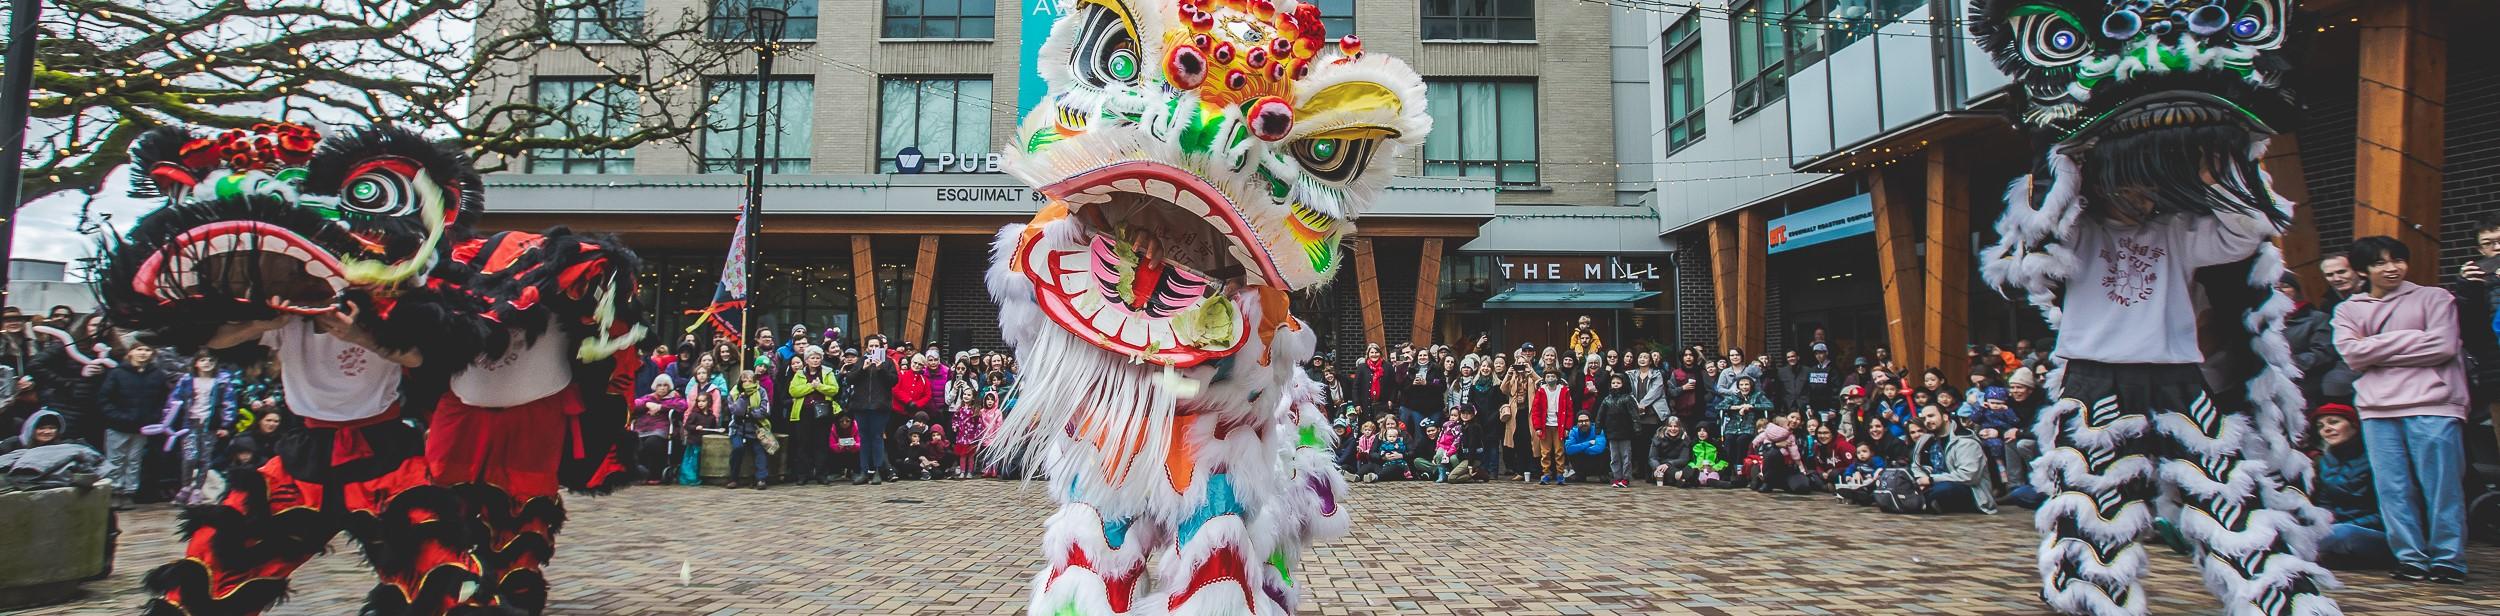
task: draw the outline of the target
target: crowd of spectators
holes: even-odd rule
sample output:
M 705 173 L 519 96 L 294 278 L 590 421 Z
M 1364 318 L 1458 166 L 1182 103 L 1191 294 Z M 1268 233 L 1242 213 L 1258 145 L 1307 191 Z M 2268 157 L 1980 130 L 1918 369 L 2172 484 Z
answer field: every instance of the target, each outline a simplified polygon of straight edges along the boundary
M 646 483 L 700 484 L 699 464 L 706 435 L 726 435 L 729 467 L 727 486 L 761 489 L 771 484 L 881 484 L 888 481 L 1014 476 L 1014 469 L 987 465 L 975 454 L 976 443 L 999 423 L 1017 374 L 1013 357 L 1002 351 L 963 350 L 951 353 L 936 345 L 921 347 L 872 334 L 853 342 L 838 328 L 811 329 L 803 324 L 789 326 L 784 337 L 771 328 L 757 330 L 748 349 L 724 336 L 705 341 L 689 333 L 673 344 L 651 346 L 638 374 L 631 415 Z
M 1995 512 L 2000 503 L 2033 507 L 2043 500 L 2030 478 L 2055 350 L 2033 339 L 1971 345 L 1964 374 L 1904 365 L 1883 345 L 1845 356 L 1821 333 L 1776 357 L 1738 349 L 1607 343 L 1583 316 L 1564 345 L 1493 348 L 1483 336 L 1464 346 L 1370 346 L 1348 362 L 1316 358 L 1308 367 L 1332 410 L 1340 467 L 1353 482 L 1519 480 L 1553 487 L 1571 483 L 1833 494 L 1840 500 L 1927 512 Z M 2500 220 L 2475 229 L 2482 259 L 2460 266 L 2445 290 L 2407 282 L 2413 254 L 2391 237 L 2363 238 L 2318 266 L 2329 287 L 2312 296 L 2289 274 L 2277 288 L 2291 303 L 2284 330 L 2309 408 L 2307 446 L 2316 463 L 2312 498 L 2336 517 L 2321 558 L 2339 566 L 2391 566 L 2400 579 L 2462 581 L 2468 473 L 2469 421 L 2487 421 L 2500 359 L 2493 305 L 2500 296 Z M 651 346 L 635 379 L 629 426 L 639 438 L 634 462 L 647 482 L 699 484 L 705 447 L 727 447 L 728 487 L 1017 476 L 1019 469 L 987 465 L 974 445 L 999 423 L 1016 382 L 1015 360 L 1004 351 L 950 350 L 794 326 L 758 330 L 748 341 L 694 336 Z M 0 453 L 70 442 L 93 447 L 120 502 L 196 502 L 222 492 L 221 471 L 268 460 L 277 433 L 291 424 L 276 363 L 233 364 L 214 356 L 152 347 L 65 306 L 38 317 L 11 307 L 0 316 Z

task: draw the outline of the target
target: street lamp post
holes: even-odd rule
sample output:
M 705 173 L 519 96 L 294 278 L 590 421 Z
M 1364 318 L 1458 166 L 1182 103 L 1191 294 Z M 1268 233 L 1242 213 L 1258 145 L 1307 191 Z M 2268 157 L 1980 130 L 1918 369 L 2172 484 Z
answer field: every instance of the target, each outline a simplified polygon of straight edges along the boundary
M 785 32 L 788 13 L 778 6 L 763 6 L 764 0 L 751 0 L 746 17 L 749 33 L 754 39 L 758 59 L 755 87 L 754 161 L 749 170 L 747 193 L 742 217 L 745 227 L 743 285 L 746 291 L 745 306 L 741 311 L 740 336 L 751 336 L 753 316 L 760 308 L 759 289 L 755 283 L 755 271 L 761 265 L 757 261 L 765 168 L 768 159 L 766 130 L 769 123 L 770 78 L 776 46 Z
M 13 246 L 13 229 L 18 212 L 23 160 L 24 130 L 28 124 L 32 71 L 37 40 L 37 17 L 41 4 L 38 0 L 11 0 L 11 21 L 8 26 L 5 78 L 0 78 L 0 143 L 0 180 L 0 264 L 10 259 Z M 9 276 L 5 267 L 0 267 L 0 300 L 5 300 Z

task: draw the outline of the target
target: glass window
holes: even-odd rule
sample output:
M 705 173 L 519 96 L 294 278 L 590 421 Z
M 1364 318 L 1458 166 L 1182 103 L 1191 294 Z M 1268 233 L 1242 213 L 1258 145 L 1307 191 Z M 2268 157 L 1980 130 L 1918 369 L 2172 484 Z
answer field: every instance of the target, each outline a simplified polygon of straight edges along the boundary
M 644 0 L 557 0 L 548 6 L 548 22 L 551 39 L 561 42 L 581 42 L 618 41 L 641 34 L 644 11 Z
M 755 82 L 751 79 L 723 78 L 707 84 L 711 102 L 706 111 L 706 126 L 702 143 L 702 173 L 743 173 L 755 156 Z M 765 168 L 768 173 L 805 173 L 809 170 L 812 127 L 813 83 L 803 79 L 781 79 L 770 82 L 765 153 Z
M 886 38 L 994 39 L 995 21 L 995 0 L 884 0 L 882 36 Z
M 1670 153 L 1702 139 L 1705 131 L 1704 92 L 1700 63 L 1702 54 L 1697 34 L 1697 18 L 1689 14 L 1665 30 L 1663 46 L 1665 50 L 1663 65 L 1666 110 L 1665 124 Z
M 711 38 L 722 40 L 752 39 L 753 35 L 748 30 L 748 8 L 758 6 L 784 9 L 788 14 L 782 40 L 814 40 L 817 36 L 819 11 L 816 0 L 713 0 L 709 31 Z
M 1797 7 L 1807 4 L 1807 0 L 1760 0 L 1745 3 L 1733 9 L 1728 20 L 1733 37 L 1734 73 L 1737 83 L 1732 93 L 1736 117 L 1743 117 L 1764 105 L 1784 97 L 1789 43 L 1788 26 Z
M 1306 0 L 1305 4 L 1315 4 L 1319 7 L 1327 41 L 1334 41 L 1344 36 L 1356 34 L 1355 23 L 1356 3 L 1352 0 Z
M 1426 40 L 1487 40 L 1526 41 L 1535 40 L 1533 0 L 1422 0 L 1421 14 L 1422 38 Z
M 1428 81 L 1428 109 L 1435 125 L 1425 144 L 1425 175 L 1489 178 L 1506 185 L 1533 185 L 1539 182 L 1538 168 L 1536 86 L 1535 82 L 1491 81 Z
M 542 138 L 590 141 L 599 138 L 621 138 L 635 131 L 638 120 L 639 95 L 630 88 L 593 78 L 545 78 L 532 83 L 533 103 L 547 114 L 546 123 L 533 129 L 533 135 Z M 632 173 L 634 160 L 631 148 L 545 148 L 530 151 L 528 169 L 529 173 L 610 174 Z
M 992 84 L 988 78 L 892 77 L 881 82 L 879 137 L 879 172 L 895 173 L 895 155 L 905 147 L 916 147 L 933 162 L 940 153 L 953 153 L 960 157 L 980 157 L 995 150 L 991 142 Z

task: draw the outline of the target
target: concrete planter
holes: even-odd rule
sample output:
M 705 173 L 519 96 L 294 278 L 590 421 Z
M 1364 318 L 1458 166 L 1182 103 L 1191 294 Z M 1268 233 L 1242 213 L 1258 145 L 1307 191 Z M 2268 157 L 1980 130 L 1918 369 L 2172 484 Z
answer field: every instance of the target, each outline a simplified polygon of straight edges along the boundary
M 0 612 L 60 601 L 76 593 L 78 583 L 104 575 L 110 566 L 112 514 L 110 489 L 98 486 L 0 493 L 0 554 L 10 555 L 0 559 Z

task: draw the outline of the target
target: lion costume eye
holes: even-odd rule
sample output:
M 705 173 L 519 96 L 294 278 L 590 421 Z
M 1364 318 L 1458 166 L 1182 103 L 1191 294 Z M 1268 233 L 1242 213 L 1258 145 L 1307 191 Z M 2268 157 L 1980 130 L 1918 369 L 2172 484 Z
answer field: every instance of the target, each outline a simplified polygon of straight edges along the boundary
M 418 193 L 414 185 L 422 169 L 413 161 L 396 158 L 385 158 L 364 163 L 353 170 L 341 192 L 339 203 L 350 211 L 377 216 L 400 216 L 416 212 Z
M 2062 66 L 2079 61 L 2089 53 L 2091 45 L 2079 23 L 2071 14 L 2057 8 L 2036 4 L 2019 7 L 2015 10 L 2010 21 L 2016 44 L 2022 56 L 2033 65 L 2044 67 Z
M 1346 182 L 1356 178 L 1377 150 L 1381 140 L 1377 138 L 1315 137 L 1296 141 L 1290 149 L 1296 161 L 1312 176 L 1332 182 Z
M 1101 4 L 1086 4 L 1084 16 L 1084 25 L 1073 52 L 1072 65 L 1077 77 L 1091 87 L 1100 88 L 1137 83 L 1142 71 L 1139 49 L 1123 17 Z
M 2250 0 L 2242 11 L 2225 29 L 2232 39 L 2247 47 L 2259 49 L 2272 49 L 2280 46 L 2285 37 L 2281 0 Z

